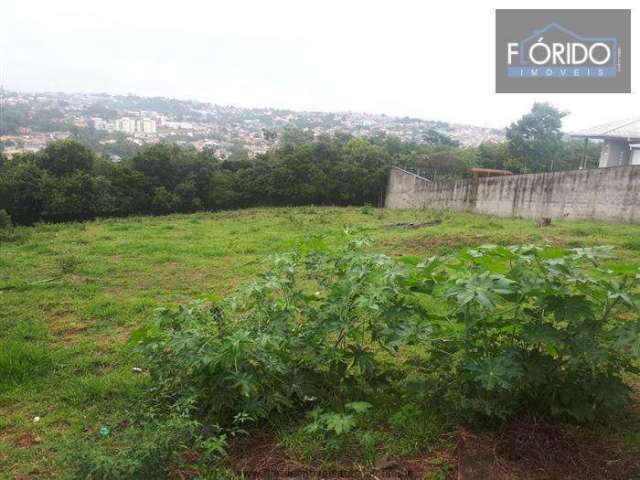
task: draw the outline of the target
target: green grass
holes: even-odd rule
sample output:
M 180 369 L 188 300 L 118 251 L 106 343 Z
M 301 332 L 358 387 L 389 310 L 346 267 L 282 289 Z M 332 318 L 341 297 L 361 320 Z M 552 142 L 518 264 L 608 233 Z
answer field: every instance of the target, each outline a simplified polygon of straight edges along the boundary
M 564 246 L 614 245 L 621 261 L 640 264 L 640 226 L 558 222 L 540 229 L 534 220 L 506 219 L 471 214 L 348 208 L 305 207 L 285 209 L 258 209 L 153 217 L 101 220 L 93 222 L 18 228 L 0 239 L 0 459 L 0 479 L 24 475 L 43 478 L 71 477 L 63 460 L 78 439 L 93 435 L 104 425 L 113 428 L 126 422 L 144 394 L 148 379 L 132 370 L 138 364 L 127 336 L 157 307 L 208 295 L 224 296 L 261 270 L 264 258 L 271 253 L 295 250 L 309 251 L 321 243 L 339 243 L 344 229 L 357 230 L 375 240 L 374 250 L 395 256 L 414 255 L 423 256 L 486 243 L 510 244 L 543 243 Z M 314 454 L 300 432 L 287 433 L 285 427 L 282 440 L 301 458 Z M 640 439 L 635 432 L 623 429 L 617 433 L 628 448 L 639 450 Z M 441 223 L 419 228 L 402 228 L 393 224 L 426 222 L 440 218 Z M 409 451 L 414 438 L 393 439 L 398 452 Z M 417 425 L 415 437 L 424 438 L 428 426 Z

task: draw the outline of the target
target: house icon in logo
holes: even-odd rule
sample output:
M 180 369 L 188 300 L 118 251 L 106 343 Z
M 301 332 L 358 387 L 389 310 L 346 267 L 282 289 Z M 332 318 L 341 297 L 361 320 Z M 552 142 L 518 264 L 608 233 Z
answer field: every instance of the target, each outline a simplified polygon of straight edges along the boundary
M 567 45 L 581 45 L 588 49 L 594 45 L 606 45 L 611 53 L 606 64 L 598 63 L 597 66 L 604 66 L 615 67 L 616 61 L 616 56 L 612 52 L 617 52 L 618 44 L 618 40 L 614 37 L 586 36 L 581 35 L 555 22 L 553 22 L 534 32 L 519 42 L 519 65 L 523 66 L 532 65 L 530 57 L 527 53 L 538 42 L 546 42 L 539 45 L 549 45 L 549 39 L 553 39 L 556 46 L 548 48 L 556 48 L 555 52 L 559 51 L 557 46 L 565 44 L 565 50 Z M 570 62 L 566 63 L 571 66 Z

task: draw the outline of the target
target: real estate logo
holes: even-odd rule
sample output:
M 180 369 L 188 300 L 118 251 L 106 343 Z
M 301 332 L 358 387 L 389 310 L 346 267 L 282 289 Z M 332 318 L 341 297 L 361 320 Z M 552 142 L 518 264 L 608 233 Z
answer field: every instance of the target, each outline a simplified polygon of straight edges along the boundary
M 496 93 L 630 93 L 630 10 L 496 10 Z

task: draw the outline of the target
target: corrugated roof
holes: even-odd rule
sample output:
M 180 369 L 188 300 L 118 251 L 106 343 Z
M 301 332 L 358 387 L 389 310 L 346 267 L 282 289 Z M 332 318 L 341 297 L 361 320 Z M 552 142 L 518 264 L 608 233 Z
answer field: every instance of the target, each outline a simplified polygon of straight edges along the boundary
M 571 136 L 599 138 L 619 138 L 630 139 L 628 138 L 640 139 L 640 116 L 619 121 L 606 123 L 598 126 L 582 130 L 571 134 Z

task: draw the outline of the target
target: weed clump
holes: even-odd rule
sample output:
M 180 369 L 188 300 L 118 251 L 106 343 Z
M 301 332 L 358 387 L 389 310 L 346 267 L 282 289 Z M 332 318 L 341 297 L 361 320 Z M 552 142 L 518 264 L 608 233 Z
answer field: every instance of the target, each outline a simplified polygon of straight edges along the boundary
M 63 274 L 70 274 L 74 273 L 77 269 L 81 262 L 77 256 L 73 255 L 61 255 L 56 258 L 56 263 L 59 270 Z

